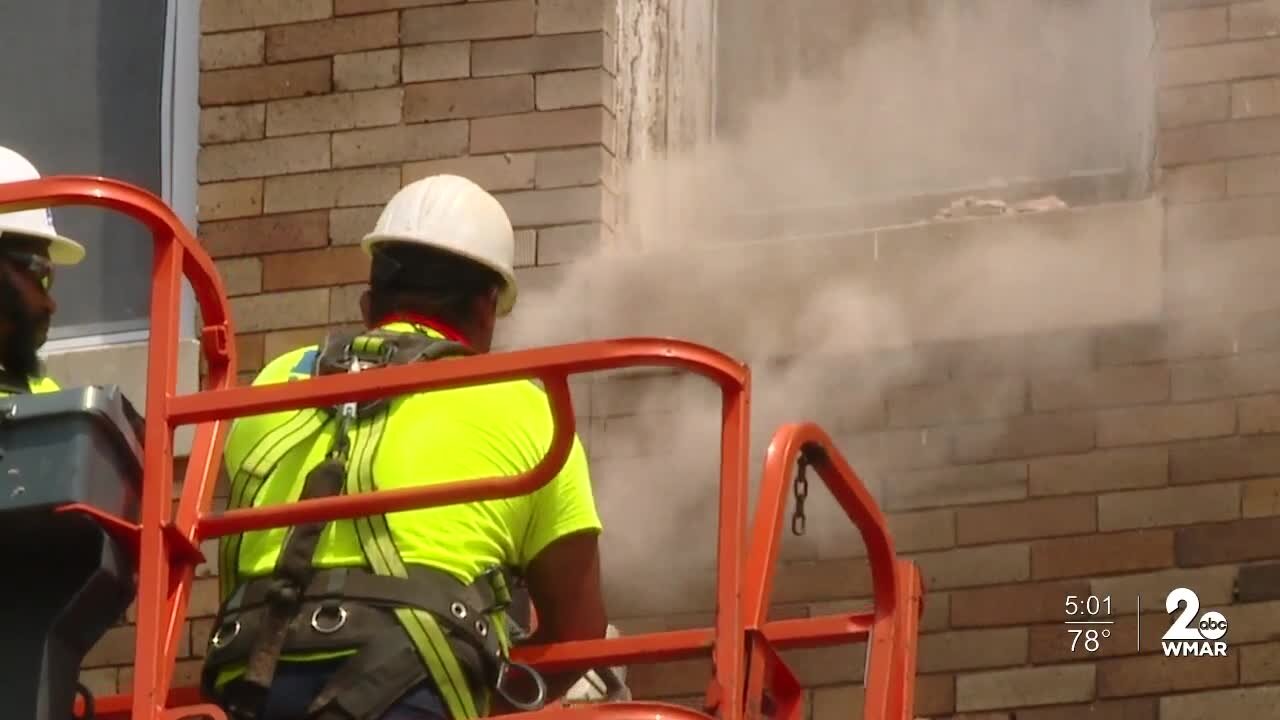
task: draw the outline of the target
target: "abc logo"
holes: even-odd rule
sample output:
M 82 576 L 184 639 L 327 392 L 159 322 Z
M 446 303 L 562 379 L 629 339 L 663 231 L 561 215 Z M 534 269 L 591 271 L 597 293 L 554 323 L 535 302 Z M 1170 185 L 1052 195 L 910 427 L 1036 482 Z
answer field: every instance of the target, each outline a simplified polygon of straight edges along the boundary
M 1211 640 L 1216 640 L 1221 638 L 1226 634 L 1228 625 L 1225 617 L 1220 613 L 1216 611 L 1208 611 L 1202 615 L 1197 625 L 1200 635 L 1206 639 Z

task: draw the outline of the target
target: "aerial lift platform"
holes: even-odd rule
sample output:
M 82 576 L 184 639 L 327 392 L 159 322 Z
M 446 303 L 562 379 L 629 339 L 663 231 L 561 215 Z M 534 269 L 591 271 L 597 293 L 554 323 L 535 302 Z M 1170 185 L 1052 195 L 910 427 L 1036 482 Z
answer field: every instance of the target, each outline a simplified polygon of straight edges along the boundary
M 0 542 L 10 578 L 0 608 L 5 641 L 0 647 L 0 702 L 12 720 L 57 720 L 91 716 L 101 720 L 227 719 L 194 688 L 173 687 L 175 661 L 203 541 L 247 531 L 530 493 L 551 480 L 569 456 L 575 426 L 568 375 L 644 365 L 676 368 L 706 377 L 722 389 L 722 416 L 715 621 L 713 627 L 514 649 L 512 658 L 543 671 L 581 670 L 711 656 L 714 670 L 701 712 L 680 705 L 637 701 L 566 706 L 552 704 L 534 712 L 544 720 L 800 720 L 804 690 L 778 654 L 781 650 L 868 641 L 863 716 L 869 720 L 905 720 L 912 717 L 918 622 L 923 608 L 921 577 L 915 564 L 897 557 L 884 518 L 870 494 L 823 430 L 809 422 L 781 426 L 768 448 L 754 519 L 748 525 L 749 369 L 711 348 L 673 339 L 635 338 L 598 341 L 468 357 L 454 362 L 397 366 L 263 387 L 236 386 L 236 355 L 228 303 L 214 263 L 167 205 L 143 189 L 116 180 L 85 176 L 58 176 L 0 186 L 0 211 L 85 204 L 125 214 L 149 228 L 155 240 L 144 422 L 112 385 L 0 399 Z M 534 469 L 520 476 L 476 479 L 442 485 L 313 499 L 269 507 L 213 512 L 212 501 L 227 424 L 235 417 L 511 379 L 539 379 L 547 391 L 556 431 L 548 453 Z M 770 622 L 767 615 L 793 468 L 814 470 L 862 534 L 874 583 L 874 606 L 870 611 Z M 76 690 L 83 656 L 137 599 L 132 694 L 92 699 Z M 182 277 L 191 282 L 200 310 L 199 340 L 207 371 L 203 391 L 179 395 L 177 389 Z M 187 424 L 196 426 L 187 469 L 176 499 L 173 456 L 174 430 Z

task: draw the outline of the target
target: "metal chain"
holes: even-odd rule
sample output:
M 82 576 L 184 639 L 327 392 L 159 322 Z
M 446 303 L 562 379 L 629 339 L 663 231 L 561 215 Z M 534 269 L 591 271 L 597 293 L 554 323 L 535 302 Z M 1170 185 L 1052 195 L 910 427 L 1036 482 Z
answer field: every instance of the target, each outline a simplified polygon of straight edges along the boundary
M 806 519 L 804 509 L 804 505 L 808 492 L 808 482 L 806 474 L 809 463 L 806 457 L 802 455 L 797 461 L 797 472 L 794 484 L 795 507 L 792 519 L 792 531 L 794 535 L 801 536 L 805 533 L 806 525 Z

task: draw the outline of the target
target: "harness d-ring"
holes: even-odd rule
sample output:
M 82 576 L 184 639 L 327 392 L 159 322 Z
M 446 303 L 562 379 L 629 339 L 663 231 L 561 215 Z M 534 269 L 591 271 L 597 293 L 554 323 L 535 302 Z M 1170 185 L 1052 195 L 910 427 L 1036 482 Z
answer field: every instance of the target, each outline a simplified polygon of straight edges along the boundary
M 495 687 L 496 692 L 509 704 L 515 709 L 523 711 L 532 711 L 541 710 L 546 704 L 547 688 L 545 680 L 539 672 L 530 666 L 522 663 L 506 661 L 500 667 Z M 533 701 L 525 703 L 511 696 L 504 687 L 508 676 L 508 669 L 513 667 L 520 669 L 535 682 L 537 693 Z
M 312 629 L 322 634 L 331 634 L 341 629 L 345 624 L 348 618 L 348 611 L 340 605 L 336 607 L 336 620 L 332 625 L 322 626 L 320 622 L 321 613 L 325 611 L 325 607 L 317 607 L 313 613 L 310 622 Z

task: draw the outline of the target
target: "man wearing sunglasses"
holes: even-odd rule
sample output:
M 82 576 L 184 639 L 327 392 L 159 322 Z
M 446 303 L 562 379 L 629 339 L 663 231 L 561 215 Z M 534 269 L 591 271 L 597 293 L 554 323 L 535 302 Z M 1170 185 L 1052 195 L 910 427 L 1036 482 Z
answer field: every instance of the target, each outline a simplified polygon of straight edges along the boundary
M 56 306 L 51 294 L 54 265 L 74 265 L 83 259 L 85 252 L 80 244 L 57 233 L 48 207 L 0 214 L 0 394 L 55 392 L 60 388 L 52 379 L 43 376 L 38 351 L 45 343 Z M 15 182 L 37 179 L 41 176 L 34 166 L 22 155 L 8 148 L 0 147 L 0 183 Z

